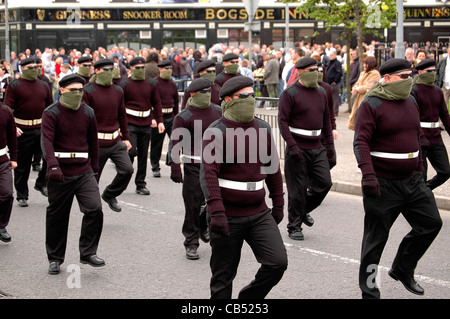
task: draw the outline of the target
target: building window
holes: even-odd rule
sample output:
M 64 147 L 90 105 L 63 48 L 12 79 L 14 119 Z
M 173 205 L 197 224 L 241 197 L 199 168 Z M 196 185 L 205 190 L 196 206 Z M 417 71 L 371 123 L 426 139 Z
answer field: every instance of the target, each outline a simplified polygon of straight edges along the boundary
M 176 47 L 180 49 L 185 49 L 183 48 L 189 47 L 193 49 L 198 49 L 202 45 L 206 45 L 206 38 L 195 38 L 195 30 L 174 30 L 172 31 L 163 31 L 163 46 L 172 47 Z
M 113 30 L 115 31 L 107 31 L 107 44 L 106 49 L 108 50 L 114 47 L 114 46 L 128 48 L 135 50 L 137 52 L 142 49 L 151 47 L 150 43 L 150 39 L 141 39 L 139 30 L 125 30 L 119 31 Z
M 228 37 L 226 38 L 218 38 L 218 42 L 219 42 L 223 43 L 228 45 L 226 46 L 233 46 L 237 48 L 239 45 L 243 45 L 248 48 L 248 32 L 247 32 L 242 29 L 229 29 L 228 32 Z

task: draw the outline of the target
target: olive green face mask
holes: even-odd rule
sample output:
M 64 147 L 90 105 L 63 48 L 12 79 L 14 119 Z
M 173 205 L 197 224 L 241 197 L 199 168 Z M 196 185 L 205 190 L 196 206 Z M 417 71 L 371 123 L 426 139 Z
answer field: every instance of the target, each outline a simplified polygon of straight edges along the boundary
M 114 68 L 112 72 L 113 78 L 114 79 L 118 79 L 122 76 L 120 76 L 120 72 L 119 68 L 115 67 L 117 68 Z
M 171 78 L 172 74 L 172 69 L 167 69 L 165 70 L 160 72 L 160 77 L 165 80 L 169 80 Z
M 414 83 L 418 84 L 422 84 L 431 86 L 434 85 L 435 78 L 436 76 L 436 72 L 434 71 L 430 72 L 426 72 L 421 74 L 416 75 L 413 80 Z
M 203 109 L 208 107 L 210 105 L 211 97 L 211 93 L 197 93 L 189 98 L 187 102 L 188 105 L 199 108 Z
M 97 84 L 101 85 L 102 86 L 108 86 L 112 85 L 113 75 L 112 71 L 104 71 L 98 73 L 95 80 Z
M 78 110 L 83 96 L 83 92 L 79 91 L 71 91 L 61 94 L 60 101 L 61 104 L 65 107 L 72 110 Z
M 78 74 L 83 77 L 88 77 L 90 76 L 90 72 L 91 68 L 90 66 L 81 66 L 80 68 L 79 66 Z
M 318 81 L 316 82 L 321 83 L 323 82 L 323 73 L 322 72 L 318 72 Z
M 376 96 L 382 99 L 391 100 L 403 100 L 407 98 L 410 94 L 413 82 L 412 78 L 409 78 L 387 83 L 382 83 L 378 82 L 371 88 L 369 92 L 366 93 L 366 96 Z
M 214 72 L 207 72 L 205 73 L 200 76 L 201 78 L 205 78 L 209 80 L 212 83 L 210 84 L 214 83 L 216 77 L 216 73 Z
M 224 117 L 232 121 L 242 123 L 247 123 L 251 122 L 254 118 L 255 109 L 255 105 L 256 99 L 250 96 L 244 99 L 238 98 L 239 99 L 234 99 L 228 102 L 222 101 L 221 105 L 222 107 Z
M 137 68 L 133 69 L 132 68 L 131 75 L 132 80 L 144 80 L 145 78 L 145 69 L 135 69 Z
M 27 80 L 32 81 L 36 80 L 38 76 L 38 69 L 27 69 L 22 71 L 21 78 L 23 78 Z
M 307 71 L 305 72 L 299 73 L 299 75 L 298 77 L 301 82 L 302 85 L 308 88 L 318 88 L 318 71 Z
M 236 74 L 238 70 L 239 66 L 237 63 L 236 64 L 232 64 L 224 66 L 224 69 L 226 73 L 231 74 Z

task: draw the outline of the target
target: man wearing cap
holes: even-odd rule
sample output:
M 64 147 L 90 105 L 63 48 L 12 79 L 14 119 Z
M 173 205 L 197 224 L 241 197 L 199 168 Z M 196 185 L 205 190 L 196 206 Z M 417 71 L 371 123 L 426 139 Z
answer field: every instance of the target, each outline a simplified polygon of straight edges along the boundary
M 72 74 L 65 77 L 60 81 L 61 93 L 61 99 L 44 110 L 42 117 L 42 133 L 41 142 L 43 155 L 48 164 L 48 184 L 49 202 L 46 215 L 46 248 L 49 264 L 48 274 L 58 274 L 60 270 L 60 265 L 64 262 L 68 231 L 68 227 L 73 198 L 76 197 L 83 216 L 79 241 L 80 262 L 96 267 L 104 266 L 105 262 L 96 255 L 103 225 L 103 216 L 102 207 L 96 175 L 99 170 L 98 156 L 99 152 L 97 133 L 97 124 L 94 110 L 82 101 L 84 80 L 80 75 Z
M 97 61 L 94 65 L 96 77 L 94 82 L 86 84 L 84 88 L 83 102 L 93 108 L 94 110 L 97 123 L 99 147 L 99 168 L 97 180 L 99 180 L 104 167 L 109 158 L 115 165 L 116 175 L 110 184 L 106 187 L 101 196 L 113 211 L 120 212 L 121 208 L 116 198 L 122 194 L 126 189 L 133 174 L 133 167 L 128 152 L 131 147 L 126 116 L 123 91 L 121 87 L 113 84 L 113 74 L 114 62 L 109 59 L 102 59 Z
M 306 57 L 299 60 L 295 66 L 298 71 L 299 80 L 286 89 L 280 97 L 279 106 L 279 115 L 280 131 L 286 143 L 285 166 L 285 173 L 288 196 L 288 231 L 290 239 L 303 240 L 302 223 L 310 227 L 314 224 L 314 219 L 309 214 L 320 205 L 328 193 L 332 185 L 330 170 L 337 163 L 329 111 L 328 101 L 326 91 L 318 83 L 317 61 L 313 58 Z
M 212 59 L 204 60 L 196 65 L 194 69 L 194 78 L 205 78 L 211 81 L 211 103 L 219 105 L 221 103 L 219 95 L 220 91 L 220 87 L 215 83 L 216 73 L 216 62 Z M 185 108 L 188 100 L 191 96 L 189 91 L 188 93 L 187 89 L 184 94 L 181 106 L 181 110 Z
M 90 79 L 92 75 L 92 64 L 93 60 L 92 57 L 88 56 L 81 56 L 83 57 L 79 58 L 77 62 L 79 66 L 77 73 L 79 75 L 85 80 L 85 83 L 89 83 Z
M 132 147 L 128 153 L 133 164 L 135 156 L 137 156 L 137 170 L 135 178 L 136 189 L 136 193 L 142 195 L 150 195 L 150 191 L 146 187 L 146 179 L 148 155 L 151 133 L 152 118 L 157 122 L 158 132 L 162 134 L 165 129 L 164 125 L 159 92 L 157 87 L 158 83 L 155 79 L 145 76 L 145 59 L 142 57 L 135 57 L 130 62 L 131 76 L 121 81 L 120 85 L 124 91 L 124 95 L 130 139 Z
M 11 242 L 11 237 L 5 228 L 9 223 L 14 200 L 13 191 L 13 181 L 12 172 L 17 166 L 17 132 L 13 112 L 9 107 L 2 103 L 0 105 L 0 241 L 5 242 Z M 9 158 L 7 154 L 9 151 Z
M 376 281 L 379 262 L 391 227 L 401 212 L 413 229 L 403 238 L 388 274 L 395 280 L 400 280 L 407 290 L 415 294 L 424 295 L 424 289 L 414 280 L 414 272 L 418 262 L 439 232 L 442 223 L 432 191 L 424 182 L 420 139 L 422 134 L 419 109 L 416 100 L 410 95 L 412 83 L 411 74 L 411 63 L 404 59 L 395 58 L 384 62 L 379 69 L 382 79 L 372 87 L 359 107 L 355 126 L 354 153 L 362 174 L 363 205 L 365 213 L 359 277 L 359 283 L 363 298 L 380 298 L 380 292 Z
M 239 298 L 264 298 L 282 277 L 287 267 L 287 255 L 278 226 L 284 215 L 283 185 L 279 163 L 279 157 L 274 144 L 270 126 L 254 116 L 255 106 L 253 81 L 247 77 L 242 76 L 229 79 L 222 87 L 220 93 L 223 114 L 220 119 L 212 123 L 204 133 L 202 145 L 202 163 L 200 173 L 201 186 L 206 199 L 209 218 L 210 243 L 212 248 L 210 264 L 212 275 L 210 283 L 211 298 L 231 299 L 233 281 L 236 275 L 244 240 L 249 244 L 257 260 L 261 265 L 253 281 L 240 291 Z M 264 186 L 266 184 L 272 203 L 272 209 L 268 208 L 265 200 L 266 194 Z
M 185 238 L 184 244 L 186 251 L 186 257 L 191 260 L 198 259 L 199 255 L 197 251 L 199 244 L 199 238 L 205 242 L 209 242 L 209 236 L 206 224 L 206 215 L 200 215 L 202 205 L 204 204 L 205 200 L 200 184 L 199 178 L 201 158 L 201 143 L 204 132 L 210 124 L 218 119 L 222 116 L 222 109 L 217 105 L 211 103 L 211 80 L 204 78 L 193 80 L 187 89 L 191 97 L 188 100 L 186 108 L 175 117 L 171 139 L 169 144 L 168 157 L 168 163 L 171 168 L 171 179 L 176 183 L 183 183 L 183 188 L 182 192 L 185 208 L 185 216 L 182 231 Z M 184 174 L 184 180 L 180 165 L 183 160 Z M 186 129 L 190 133 L 186 137 Z M 182 154 L 180 160 L 180 151 Z
M 446 130 L 450 135 L 450 118 L 445 101 L 442 89 L 434 84 L 436 74 L 435 70 L 436 66 L 434 59 L 425 59 L 415 66 L 415 70 L 419 73 L 414 78 L 411 94 L 415 99 L 420 109 L 420 124 L 424 134 L 421 141 L 424 172 L 424 179 L 428 187 L 432 190 L 446 182 L 450 177 L 450 166 L 447 151 L 442 139 L 439 123 L 439 118 L 442 122 Z M 436 172 L 434 177 L 427 181 L 427 158 Z
M 238 72 L 239 66 L 239 56 L 233 53 L 229 53 L 224 56 L 222 61 L 223 67 L 223 71 L 215 77 L 214 83 L 221 87 L 230 79 L 237 76 L 241 76 L 242 75 Z
M 157 64 L 160 74 L 154 79 L 157 81 L 163 116 L 163 121 L 165 130 L 161 133 L 159 133 L 158 128 L 152 128 L 150 151 L 150 161 L 154 177 L 158 178 L 161 176 L 160 171 L 160 162 L 164 139 L 166 135 L 170 138 L 174 117 L 178 114 L 179 100 L 177 85 L 171 80 L 172 72 L 172 63 L 168 60 L 163 60 Z
M 26 58 L 20 62 L 22 73 L 21 77 L 12 81 L 7 88 L 4 103 L 10 107 L 13 111 L 18 133 L 18 151 L 17 162 L 18 166 L 14 171 L 14 182 L 17 195 L 16 196 L 20 207 L 27 207 L 29 194 L 28 183 L 32 163 L 32 159 L 36 149 L 40 147 L 41 121 L 42 113 L 46 107 L 53 103 L 53 98 L 49 87 L 46 82 L 38 79 L 38 68 L 34 58 Z M 42 168 L 37 177 L 34 188 L 47 197 L 46 176 L 46 171 L 47 167 L 44 159 L 42 164 Z

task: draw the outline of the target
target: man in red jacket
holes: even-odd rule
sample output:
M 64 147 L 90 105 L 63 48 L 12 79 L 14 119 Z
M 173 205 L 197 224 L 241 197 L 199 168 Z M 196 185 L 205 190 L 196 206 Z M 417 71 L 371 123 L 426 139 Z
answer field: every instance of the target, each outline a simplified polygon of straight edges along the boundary
M 46 215 L 46 249 L 49 262 L 49 274 L 60 274 L 60 266 L 64 261 L 67 239 L 69 221 L 73 198 L 76 197 L 83 216 L 79 240 L 80 262 L 96 267 L 105 266 L 105 261 L 96 256 L 103 225 L 103 216 L 101 200 L 96 176 L 99 170 L 99 163 L 98 159 L 99 149 L 97 133 L 97 125 L 94 110 L 82 102 L 84 79 L 76 73 L 65 77 L 60 81 L 61 91 L 61 99 L 47 108 L 42 115 L 42 133 L 41 142 L 43 155 L 48 164 L 48 182 L 49 202 Z

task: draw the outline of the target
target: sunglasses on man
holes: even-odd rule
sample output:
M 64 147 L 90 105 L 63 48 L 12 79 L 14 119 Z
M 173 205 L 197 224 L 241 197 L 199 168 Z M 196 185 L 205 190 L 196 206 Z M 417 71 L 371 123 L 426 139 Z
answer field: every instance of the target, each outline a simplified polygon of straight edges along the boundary
M 77 92 L 83 92 L 83 88 L 70 88 L 68 90 L 71 92 L 79 91 Z
M 245 99 L 251 96 L 251 97 L 255 97 L 255 93 L 253 92 L 251 93 L 243 93 L 235 94 L 232 96 L 237 96 L 241 99 Z
M 146 67 L 142 66 L 136 66 L 135 69 L 143 69 Z

